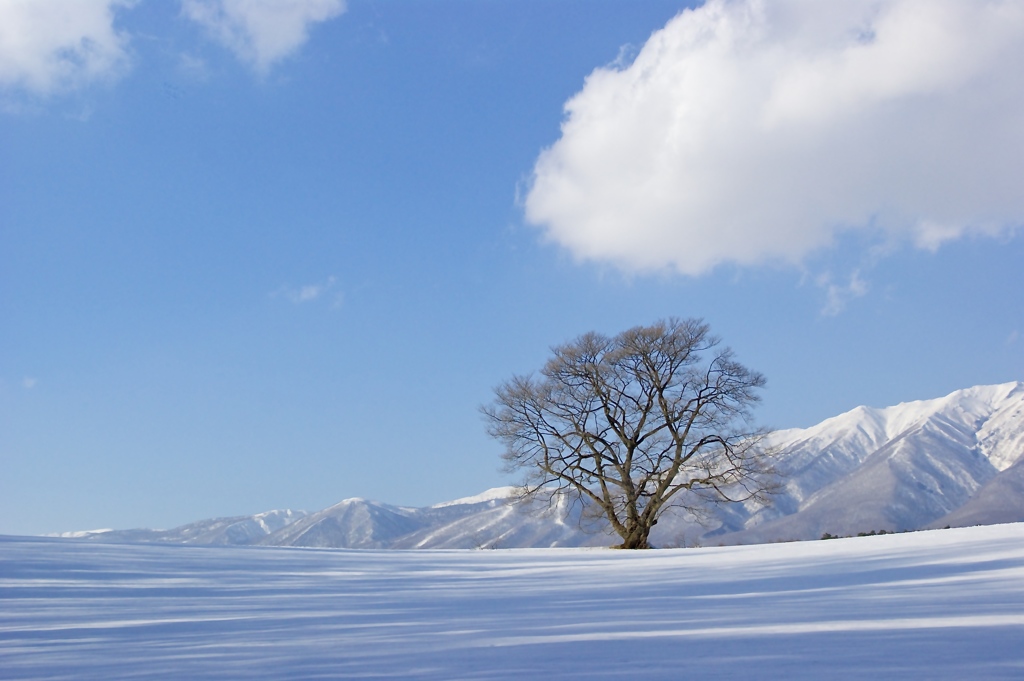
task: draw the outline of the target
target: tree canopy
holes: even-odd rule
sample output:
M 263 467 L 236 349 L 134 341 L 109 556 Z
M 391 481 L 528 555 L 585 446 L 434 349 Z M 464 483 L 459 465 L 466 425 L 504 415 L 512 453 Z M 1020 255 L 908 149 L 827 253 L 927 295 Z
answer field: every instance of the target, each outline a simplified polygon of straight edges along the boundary
M 772 484 L 771 456 L 762 446 L 764 431 L 753 425 L 751 409 L 759 400 L 765 377 L 737 362 L 702 320 L 669 318 L 649 326 L 634 327 L 612 337 L 592 332 L 553 349 L 551 357 L 537 375 L 515 376 L 495 389 L 494 403 L 482 408 L 490 434 L 505 445 L 503 458 L 509 470 L 523 473 L 525 494 L 566 494 L 599 510 L 622 541 L 619 548 L 647 548 L 651 530 L 666 509 L 677 506 L 700 514 L 709 503 L 763 499 Z

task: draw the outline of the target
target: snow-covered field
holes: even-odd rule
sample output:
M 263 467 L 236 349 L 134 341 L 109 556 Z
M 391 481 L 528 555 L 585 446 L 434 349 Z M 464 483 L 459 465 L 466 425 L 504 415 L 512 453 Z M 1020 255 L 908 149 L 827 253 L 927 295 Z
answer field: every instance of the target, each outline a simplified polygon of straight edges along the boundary
M 0 678 L 7 679 L 583 679 L 1024 679 L 1024 523 L 853 539 L 753 546 L 637 552 L 585 549 L 446 551 L 366 551 L 91 543 L 59 539 L 0 537 Z

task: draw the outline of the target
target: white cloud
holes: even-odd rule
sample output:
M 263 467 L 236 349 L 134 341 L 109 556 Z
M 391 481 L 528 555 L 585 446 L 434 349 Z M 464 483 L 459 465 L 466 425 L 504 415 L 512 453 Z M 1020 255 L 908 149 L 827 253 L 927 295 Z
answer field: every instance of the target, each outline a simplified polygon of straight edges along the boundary
M 32 390 L 36 386 L 38 382 L 36 378 L 32 377 L 25 377 L 22 381 L 22 386 L 26 389 Z
M 284 286 L 273 294 L 273 297 L 281 296 L 295 304 L 308 303 L 326 297 L 331 297 L 334 308 L 340 306 L 343 301 L 343 293 L 336 291 L 337 278 L 330 276 L 322 282 L 295 287 L 291 286 Z
M 340 15 L 346 8 L 344 0 L 182 0 L 183 13 L 187 17 L 205 27 L 214 38 L 260 72 L 266 72 L 272 64 L 297 50 L 307 39 L 310 26 L 315 23 L 325 21 Z
M 115 11 L 119 8 L 132 6 L 136 0 L 0 0 L 0 86 L 18 88 L 40 95 L 75 89 L 95 81 L 117 77 L 127 68 L 129 60 L 126 49 L 128 38 L 113 27 Z
M 611 262 L 630 271 L 670 269 L 696 276 L 720 264 L 798 263 L 812 252 L 830 246 L 841 231 L 861 229 L 930 250 L 966 234 L 999 234 L 1024 224 L 1024 77 L 1024 3 L 1008 0 L 868 0 L 838 3 L 813 0 L 712 0 L 699 9 L 684 11 L 651 37 L 630 65 L 597 68 L 567 103 L 561 138 L 539 156 L 524 202 L 526 218 L 580 259 Z

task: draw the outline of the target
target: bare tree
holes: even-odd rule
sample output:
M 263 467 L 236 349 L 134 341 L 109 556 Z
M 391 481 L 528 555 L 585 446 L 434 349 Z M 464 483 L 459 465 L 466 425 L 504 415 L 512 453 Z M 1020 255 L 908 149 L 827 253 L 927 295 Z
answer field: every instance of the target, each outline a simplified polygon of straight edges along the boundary
M 504 459 L 509 470 L 525 472 L 525 494 L 568 494 L 578 502 L 592 502 L 622 540 L 617 548 L 648 548 L 649 534 L 664 510 L 678 506 L 699 514 L 709 503 L 763 499 L 771 484 L 770 455 L 760 446 L 764 432 L 752 426 L 750 408 L 760 399 L 756 391 L 765 384 L 764 376 L 739 364 L 701 320 L 672 318 L 650 326 L 636 327 L 612 337 L 590 332 L 556 349 L 538 376 L 516 376 L 495 389 L 495 402 L 482 408 L 490 434 L 505 445 Z

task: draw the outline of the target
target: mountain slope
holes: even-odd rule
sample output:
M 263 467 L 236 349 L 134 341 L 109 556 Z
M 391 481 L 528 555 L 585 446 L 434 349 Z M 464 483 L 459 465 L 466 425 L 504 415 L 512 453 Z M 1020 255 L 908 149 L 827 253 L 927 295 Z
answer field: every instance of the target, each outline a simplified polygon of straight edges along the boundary
M 742 528 L 729 532 L 710 533 L 726 543 L 812 538 L 827 533 L 844 535 L 873 530 L 904 530 L 924 528 L 968 503 L 983 487 L 1024 456 L 1024 385 L 1018 382 L 965 389 L 935 400 L 911 402 L 884 409 L 860 407 L 805 430 L 782 431 L 773 435 L 773 443 L 779 450 L 778 466 L 786 478 L 785 488 L 770 507 L 752 509 Z
M 305 511 L 275 510 L 252 515 L 210 519 L 199 521 L 168 530 L 140 529 L 118 530 L 100 530 L 65 533 L 57 536 L 112 542 L 174 543 L 204 545 L 236 545 L 253 543 L 306 515 Z
M 357 498 L 345 500 L 326 509 L 309 515 L 258 540 L 258 544 L 280 546 L 354 548 L 385 548 L 397 539 L 420 528 L 422 524 L 417 517 L 416 509 L 409 509 Z
M 933 528 L 998 524 L 1024 521 L 1024 460 L 1018 460 L 1015 464 L 1000 473 L 985 485 L 967 502 L 950 513 L 928 525 Z
M 556 498 L 551 506 L 540 500 L 525 504 L 514 503 L 515 488 L 505 487 L 489 490 L 479 495 L 423 508 L 399 507 L 358 498 L 346 500 L 325 510 L 312 514 L 257 540 L 257 544 L 274 546 L 352 548 L 444 548 L 448 549 L 522 547 L 564 547 L 609 544 L 609 537 L 602 532 L 582 532 L 579 509 L 573 508 L 564 497 Z

